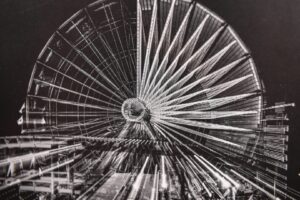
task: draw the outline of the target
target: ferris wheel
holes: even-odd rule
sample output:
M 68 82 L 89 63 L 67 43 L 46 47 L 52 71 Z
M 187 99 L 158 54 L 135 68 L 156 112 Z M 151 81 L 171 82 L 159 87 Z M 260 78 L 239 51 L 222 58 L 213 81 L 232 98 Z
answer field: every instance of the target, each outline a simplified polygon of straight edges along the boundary
M 63 23 L 50 38 L 37 58 L 30 79 L 25 102 L 20 110 L 21 116 L 17 123 L 22 127 L 21 134 L 56 140 L 58 150 L 51 153 L 51 161 L 39 165 L 57 170 L 66 166 L 83 175 L 85 184 L 91 175 L 90 171 L 97 172 L 101 171 L 101 179 L 93 177 L 87 188 L 79 189 L 77 193 L 72 189 L 74 199 L 96 198 L 93 192 L 113 179 L 123 179 L 114 194 L 115 199 L 163 199 L 167 198 L 206 199 L 235 199 L 242 194 L 247 198 L 257 192 L 266 198 L 275 199 L 288 195 L 280 170 L 286 170 L 285 137 L 285 131 L 274 134 L 278 129 L 276 126 L 272 131 L 263 128 L 266 110 L 263 99 L 264 90 L 255 65 L 250 53 L 236 33 L 225 21 L 196 1 L 186 0 L 138 0 L 134 2 L 127 0 L 98 0 L 77 12 Z M 61 164 L 53 166 L 53 160 L 66 160 Z M 278 189 L 273 193 L 274 179 L 278 182 Z M 60 152 L 64 152 L 64 159 L 59 157 Z M 40 154 L 35 157 L 44 157 L 49 154 Z M 44 173 L 40 173 L 35 176 L 40 178 Z M 247 188 L 252 192 L 247 196 Z M 179 188 L 177 182 L 183 183 Z
M 247 50 L 231 28 L 222 20 L 199 4 L 186 1 L 137 1 L 137 19 L 124 3 L 114 2 L 108 3 L 99 1 L 78 12 L 60 26 L 47 43 L 38 58 L 31 77 L 25 105 L 26 117 L 22 118 L 24 122 L 23 133 L 32 132 L 89 136 L 100 136 L 104 134 L 111 137 L 121 137 L 153 139 L 167 139 L 169 135 L 177 137 L 173 129 L 185 132 L 192 141 L 204 139 L 211 145 L 218 144 L 242 147 L 252 137 L 250 133 L 259 125 L 262 102 L 261 84 L 251 57 Z M 158 134 L 158 130 L 165 130 L 167 135 Z M 107 131 L 111 129 L 123 130 L 120 132 Z M 155 133 L 148 130 L 149 126 L 153 128 Z

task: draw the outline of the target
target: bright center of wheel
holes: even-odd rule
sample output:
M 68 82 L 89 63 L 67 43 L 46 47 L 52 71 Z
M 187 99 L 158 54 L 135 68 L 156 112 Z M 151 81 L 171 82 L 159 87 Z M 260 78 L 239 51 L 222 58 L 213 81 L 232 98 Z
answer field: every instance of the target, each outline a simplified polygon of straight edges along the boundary
M 122 106 L 122 114 L 127 121 L 136 122 L 140 122 L 140 121 L 149 119 L 150 115 L 148 110 L 145 105 L 142 101 L 136 98 L 132 98 L 125 100 Z

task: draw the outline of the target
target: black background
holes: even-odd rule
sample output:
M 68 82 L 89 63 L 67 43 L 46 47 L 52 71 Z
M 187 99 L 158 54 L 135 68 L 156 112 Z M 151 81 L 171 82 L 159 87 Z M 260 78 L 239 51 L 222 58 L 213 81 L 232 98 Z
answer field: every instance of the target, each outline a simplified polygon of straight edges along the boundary
M 300 190 L 300 178 L 298 174 L 300 170 L 300 121 L 296 121 L 300 118 L 300 0 L 198 0 L 223 18 L 239 35 L 251 52 L 258 69 L 261 79 L 265 82 L 268 102 L 272 103 L 277 101 L 296 102 L 296 108 L 290 109 L 290 126 L 288 182 L 291 187 Z M 48 39 L 61 23 L 92 0 L 0 0 L 0 89 L 1 93 L 0 116 L 0 135 L 17 135 L 20 131 L 16 123 L 19 116 L 18 111 L 24 100 L 29 79 L 35 60 Z

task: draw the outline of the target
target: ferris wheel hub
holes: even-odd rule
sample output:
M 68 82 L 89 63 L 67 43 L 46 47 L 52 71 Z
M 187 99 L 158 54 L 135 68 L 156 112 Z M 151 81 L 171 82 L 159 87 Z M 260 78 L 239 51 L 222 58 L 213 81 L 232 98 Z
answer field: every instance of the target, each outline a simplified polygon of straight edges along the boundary
M 136 98 L 129 98 L 124 101 L 122 105 L 122 114 L 124 118 L 128 121 L 135 122 L 139 122 L 150 119 L 150 113 L 146 106 L 145 105 L 140 99 Z

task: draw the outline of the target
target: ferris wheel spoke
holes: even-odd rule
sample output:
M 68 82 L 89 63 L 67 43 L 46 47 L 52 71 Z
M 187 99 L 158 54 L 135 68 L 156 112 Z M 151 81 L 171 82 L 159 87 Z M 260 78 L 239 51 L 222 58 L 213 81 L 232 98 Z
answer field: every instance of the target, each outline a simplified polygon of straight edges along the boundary
M 153 125 L 154 129 L 155 127 L 156 132 L 160 134 L 164 138 L 171 144 L 173 143 L 171 139 L 169 138 L 169 134 L 171 135 L 173 134 L 171 134 L 163 128 L 161 124 L 154 122 Z
M 85 41 L 87 45 L 92 51 L 94 54 L 98 59 L 100 63 L 100 64 L 95 67 L 94 69 L 97 71 L 99 65 L 103 65 L 104 63 L 104 67 L 109 67 L 109 63 L 108 65 L 107 60 L 109 59 L 117 57 L 114 55 L 106 59 L 98 50 L 94 44 L 92 40 L 88 39 L 89 38 L 88 36 L 84 36 L 82 32 L 81 32 L 77 26 L 76 27 L 76 29 L 81 36 Z M 120 73 L 123 75 L 123 79 L 118 72 L 116 73 L 118 76 L 119 81 L 124 82 L 122 81 L 128 82 L 128 80 L 125 76 L 126 74 L 122 69 L 125 67 L 120 67 L 122 68 L 118 68 L 124 73 Z M 115 82 L 108 77 L 107 77 L 111 82 Z M 98 72 L 100 76 L 102 74 Z M 125 78 L 127 80 L 122 80 Z M 124 50 L 121 52 L 125 52 Z M 105 74 L 104 71 L 103 74 Z M 73 24 L 75 25 L 77 24 Z
M 103 60 L 105 60 L 104 57 L 99 51 L 96 47 L 92 40 L 90 40 L 88 36 L 86 36 L 82 33 L 78 27 L 78 23 L 76 23 L 72 21 L 71 21 L 73 25 L 79 34 L 80 34 L 81 38 L 85 41 L 87 47 L 88 46 L 90 48 L 93 53 L 97 58 L 99 61 L 100 63 Z
M 47 86 L 59 89 L 60 90 L 67 92 L 72 93 L 79 96 L 80 97 L 85 97 L 87 99 L 93 100 L 98 102 L 103 103 L 107 105 L 110 105 L 114 107 L 121 107 L 121 106 L 113 104 L 111 104 L 108 102 L 106 102 L 102 100 L 101 99 L 86 95 L 76 91 L 68 89 L 64 87 L 58 86 L 54 84 L 38 79 L 34 79 L 34 82 L 35 80 L 36 84 L 40 84 L 44 86 Z
M 187 92 L 195 87 L 195 86 L 200 85 L 204 88 L 207 88 L 200 91 L 196 92 L 193 94 L 198 95 L 205 91 L 221 78 L 225 75 L 232 69 L 238 65 L 248 57 L 243 57 L 239 59 L 209 74 L 185 86 L 176 91 L 171 92 L 169 93 L 171 89 L 171 87 L 165 91 L 165 92 L 169 94 L 163 97 L 161 94 L 159 97 L 162 96 L 161 98 L 157 98 L 153 100 L 157 103 L 156 105 L 158 105 L 162 102 L 166 102 L 167 105 L 167 101 L 171 99 L 171 101 L 181 97 L 183 95 Z M 184 98 L 185 97 L 181 98 L 184 99 Z
M 187 136 L 180 131 L 180 132 L 173 128 L 164 124 L 160 123 L 154 123 L 154 126 L 159 130 L 161 134 L 165 135 L 166 139 L 171 143 L 174 143 L 168 138 L 172 138 L 172 140 L 177 142 L 179 144 L 183 146 L 187 146 L 187 145 L 176 137 L 173 135 L 175 134 L 195 144 L 201 148 L 209 153 L 212 153 L 217 155 L 218 153 L 213 150 L 212 149 L 197 141 L 192 138 Z M 167 135 L 166 135 L 162 132 L 166 132 Z
M 77 130 L 79 126 L 80 127 L 84 125 L 88 126 L 89 125 L 93 125 L 99 123 L 101 123 L 100 118 L 96 118 L 98 119 L 82 120 L 82 121 L 62 123 L 57 125 L 49 124 L 51 125 L 46 125 L 42 127 L 40 127 L 33 129 L 24 129 L 23 133 L 28 133 L 26 132 L 33 133 L 35 132 L 40 133 L 60 131 L 68 131 Z
M 124 77 L 121 79 L 125 79 L 125 78 L 126 70 L 125 72 L 119 61 L 117 57 L 113 51 L 109 44 L 109 42 L 106 42 L 105 37 L 106 36 L 99 36 L 99 37 L 101 40 L 102 44 L 105 44 L 103 45 L 107 48 L 105 48 L 108 52 L 114 59 L 116 63 L 117 70 L 121 71 L 119 72 L 117 71 L 115 72 L 119 74 L 120 73 L 124 76 L 119 75 L 120 77 Z M 129 81 L 130 80 L 125 80 L 125 81 Z M 127 76 L 126 78 L 127 79 Z
M 135 64 L 136 58 L 136 53 L 134 49 L 134 52 L 135 53 L 130 53 L 130 59 L 131 63 L 130 67 L 131 66 L 129 70 L 130 74 L 130 79 L 132 82 L 136 82 L 136 62 Z M 136 93 L 136 88 L 135 86 L 133 93 L 136 94 L 133 96 L 137 96 Z M 130 29 L 130 34 L 133 34 L 131 28 Z M 132 50 L 128 50 L 132 52 L 133 50 L 131 49 Z
M 127 51 L 130 52 L 134 46 L 134 44 L 131 39 L 132 34 L 133 34 L 131 29 L 132 29 L 130 25 L 128 25 L 124 24 L 123 29 L 124 27 L 124 34 L 126 45 Z M 136 66 L 134 54 L 129 53 L 128 66 L 129 76 L 129 80 L 132 81 L 136 80 L 135 73 L 135 64 Z M 121 3 L 122 17 L 125 23 L 128 23 L 124 15 L 125 12 L 124 7 L 124 6 L 121 1 Z M 129 32 L 129 36 L 128 34 L 127 32 Z
M 159 108 L 158 111 L 174 110 L 178 110 L 192 108 L 190 109 L 201 111 L 210 110 L 218 107 L 245 99 L 252 96 L 252 97 L 256 95 L 256 93 L 248 93 L 244 94 L 236 95 L 231 96 L 216 98 L 215 99 L 203 100 L 187 103 L 162 107 Z
M 198 39 L 209 16 L 207 15 L 204 20 L 200 23 L 198 27 L 190 38 L 186 43 L 184 46 L 176 56 L 173 61 L 168 68 L 162 75 L 160 78 L 159 76 L 156 85 L 153 79 L 153 84 L 152 88 L 154 89 L 148 91 L 148 96 L 147 94 L 145 98 L 147 99 L 147 97 L 153 95 L 154 92 L 159 88 L 163 81 L 167 79 L 171 76 L 175 69 L 180 58 L 184 56 L 185 54 L 185 57 L 190 57 L 194 49 Z
M 211 57 L 206 61 L 198 67 L 196 67 L 193 71 L 195 70 L 195 74 L 196 73 L 198 78 L 200 78 L 208 74 L 217 63 L 236 43 L 236 41 L 233 41 L 230 43 L 213 56 Z M 195 66 L 197 66 L 196 64 Z
M 109 119 L 105 118 L 102 118 L 102 121 L 97 124 L 94 125 L 86 128 L 86 132 L 85 134 L 81 134 L 86 136 L 89 134 L 87 133 L 92 133 L 92 132 L 96 134 L 97 135 L 105 135 L 109 133 L 114 133 L 117 128 L 123 124 L 124 120 L 121 116 L 117 116 Z
M 124 73 L 123 66 L 122 68 L 120 63 L 115 55 L 114 51 L 113 50 L 109 44 L 110 43 L 106 40 L 105 39 L 104 35 L 98 31 L 95 25 L 95 23 L 90 14 L 88 10 L 89 9 L 85 9 L 87 15 L 93 27 L 96 32 L 98 37 L 104 46 L 106 51 L 108 52 L 108 54 L 112 55 L 114 60 L 115 60 L 118 67 L 120 71 Z M 111 3 L 113 4 L 109 4 L 109 6 L 104 6 L 101 8 L 104 10 L 106 18 L 106 20 L 109 24 L 111 32 L 112 32 L 113 28 L 112 30 L 110 23 L 110 20 L 107 15 L 107 11 L 106 8 L 109 7 L 110 11 L 112 5 L 115 5 L 115 3 Z M 124 76 L 124 78 L 128 78 L 126 77 Z M 115 20 L 114 22 L 111 23 L 115 23 Z M 122 74 L 124 75 L 126 74 Z
M 53 112 L 39 111 L 41 112 L 35 111 L 28 111 L 28 114 L 39 115 L 41 115 L 47 117 L 104 117 L 108 115 L 116 117 L 121 115 L 119 114 L 118 114 L 113 111 L 95 112 L 86 111 L 84 112 L 74 111 L 58 112 Z
M 161 92 L 161 94 L 165 95 L 165 88 L 170 85 L 173 85 L 167 90 L 169 91 L 173 89 L 175 90 L 182 86 L 184 84 L 196 74 L 200 74 L 204 77 L 210 70 L 224 55 L 232 46 L 236 42 L 234 41 L 225 47 L 220 51 L 212 57 L 202 64 L 194 69 L 186 75 L 182 77 L 180 81 L 178 81 L 178 80 L 187 69 L 187 67 L 190 63 L 194 61 L 197 56 L 197 53 L 193 55 L 190 59 L 189 58 L 185 64 L 184 64 L 170 77 L 166 81 L 153 95 L 153 97 Z M 200 55 L 202 54 L 203 56 L 202 52 Z
M 222 118 L 227 118 L 235 116 L 248 116 L 255 115 L 259 112 L 255 111 L 164 111 L 164 112 L 157 113 L 159 114 L 159 116 L 155 113 L 154 112 L 154 116 L 158 116 L 158 118 L 161 115 L 166 116 L 177 116 L 181 118 L 188 119 L 207 120 L 217 119 Z
M 172 81 L 175 81 L 179 79 L 183 73 L 191 63 L 197 62 L 198 63 L 202 62 L 203 59 L 206 54 L 213 44 L 217 37 L 222 31 L 224 27 L 221 27 L 211 36 L 209 40 L 205 43 L 191 56 L 178 68 L 174 74 L 173 73 L 177 64 L 177 62 L 175 63 L 176 65 L 170 65 L 168 69 L 163 75 L 153 89 L 148 95 L 152 95 L 152 99 L 154 97 L 161 92 L 164 91 L 165 87 Z M 204 25 L 205 21 L 204 21 L 202 26 L 199 26 L 202 28 L 199 30 L 202 30 Z M 164 83 L 161 87 L 161 84 L 164 80 Z M 187 45 L 189 44 L 188 42 Z
M 150 100 L 150 104 L 152 104 L 154 102 L 156 104 L 166 97 L 170 98 L 176 94 L 180 94 L 180 96 L 192 89 L 197 85 L 212 76 L 204 76 L 203 79 L 201 78 L 185 86 L 184 85 L 186 82 L 194 76 L 194 73 L 200 68 L 197 68 L 185 76 L 180 80 L 173 84 L 160 94 L 154 99 Z M 239 79 L 235 82 L 238 82 L 250 77 L 253 75 L 249 75 L 241 78 L 241 80 Z M 227 84 L 224 84 L 224 89 L 226 85 Z M 229 81 L 229 84 L 231 84 L 231 83 Z M 205 89 L 209 89 L 211 88 L 207 88 Z M 180 93 L 179 91 L 181 91 L 181 95 Z M 236 84 L 234 83 L 232 85 Z M 216 88 L 215 86 L 214 90 Z
M 109 10 L 110 16 L 114 22 L 111 24 L 113 24 L 115 28 L 112 28 L 111 26 L 111 31 L 113 31 L 113 29 L 116 34 L 118 39 L 119 45 L 115 42 L 118 49 L 118 45 L 119 46 L 121 47 L 121 51 L 123 51 L 124 53 L 125 49 L 121 39 L 120 34 L 117 28 L 116 23 L 114 19 L 114 15 L 111 9 L 111 7 L 109 7 Z M 126 68 L 124 66 L 126 65 L 123 65 L 123 67 L 124 69 L 131 69 L 130 65 L 127 58 L 125 60 L 127 68 L 126 66 Z M 120 3 L 121 9 L 122 17 L 123 19 L 122 4 L 123 3 Z M 127 80 L 128 83 L 130 80 L 130 78 L 126 76 L 125 76 Z M 125 40 L 127 41 L 126 38 L 126 31 L 124 31 Z M 109 18 L 108 14 L 107 16 L 106 14 L 107 18 L 108 20 Z M 121 64 L 123 64 L 122 61 Z M 127 73 L 126 74 L 127 76 Z
M 211 140 L 216 141 L 233 146 L 237 147 L 238 149 L 240 146 L 240 145 L 223 139 L 221 138 L 216 137 L 206 134 L 203 133 L 199 131 L 176 124 L 163 120 L 159 119 L 155 121 L 158 123 L 164 125 L 169 128 L 169 130 L 175 129 L 188 133 L 205 138 Z M 179 133 L 177 132 L 176 132 L 177 134 Z
M 156 102 L 154 106 L 151 107 L 154 111 L 159 110 L 161 108 L 168 107 L 166 106 L 178 105 L 183 102 L 195 97 L 203 95 L 207 93 L 211 89 L 207 88 L 193 93 L 187 94 L 189 95 L 180 96 L 180 97 L 169 100 L 168 99 L 170 98 L 162 99 Z
M 124 50 L 122 42 L 121 42 L 119 33 L 115 24 L 114 18 L 111 12 L 111 7 L 109 6 L 110 7 L 106 7 L 104 9 L 105 16 L 108 23 L 110 30 L 112 38 L 113 36 L 113 41 L 117 51 L 119 52 Z M 120 70 L 124 73 L 123 76 L 125 80 L 125 81 L 129 82 L 129 78 L 127 77 L 127 73 L 122 69 L 127 69 L 130 67 L 129 66 L 126 58 L 125 61 L 127 64 L 127 68 L 124 66 L 123 62 L 119 62 L 118 65 L 119 67 L 120 65 Z M 112 53 L 113 51 L 113 50 L 110 46 L 109 48 Z M 117 35 L 117 39 L 115 38 L 115 34 Z M 115 28 L 112 27 L 112 23 L 115 27 Z M 107 13 L 110 12 L 111 16 L 109 16 L 109 13 Z M 119 48 L 120 45 L 121 49 L 121 51 Z M 108 45 L 109 45 L 109 43 L 105 43 Z M 108 8 L 110 10 L 108 11 L 107 8 Z M 112 22 L 111 20 L 112 17 Z M 118 40 L 119 42 L 116 41 Z
M 117 116 L 116 116 L 112 118 L 108 118 L 110 119 L 102 117 L 100 118 L 99 119 L 98 123 L 95 123 L 95 125 L 97 125 L 101 127 L 102 128 L 103 128 L 102 130 L 109 128 L 112 128 L 112 124 L 114 121 L 114 125 L 115 125 L 124 121 L 124 120 L 121 116 L 121 115 Z M 118 123 L 115 122 L 118 121 Z M 100 128 L 99 130 L 101 130 Z
M 74 63 L 68 59 L 64 57 L 58 53 L 54 50 L 48 47 L 51 51 L 63 60 L 71 65 L 80 72 L 90 79 L 96 83 L 101 87 L 112 94 L 113 95 L 120 100 L 121 100 L 122 102 L 124 97 L 121 97 L 119 94 L 119 93 L 114 92 L 106 86 L 97 80 L 93 77 L 87 72 L 83 70 L 78 66 Z M 108 96 L 103 94 L 103 96 L 108 97 L 106 98 L 111 98 L 109 97 Z M 117 89 L 118 92 L 121 90 Z M 124 95 L 123 93 L 122 95 Z
M 159 58 L 160 54 L 165 52 L 165 49 L 162 48 L 168 48 L 170 43 L 171 34 L 172 28 L 172 22 L 174 10 L 176 2 L 177 1 L 172 1 L 170 8 L 168 12 L 168 15 L 162 31 L 158 45 L 156 48 L 155 54 L 151 65 L 149 73 L 145 72 L 143 72 L 143 77 L 141 85 L 143 91 L 147 88 L 150 80 L 151 79 L 153 78 L 153 74 L 156 69 L 157 69 L 159 62 Z
M 160 120 L 167 121 L 171 123 L 175 123 L 178 124 L 191 126 L 196 127 L 200 127 L 205 129 L 220 130 L 230 131 L 243 132 L 252 132 L 252 130 L 250 129 L 236 127 L 224 125 L 217 124 L 204 122 L 197 121 L 180 118 L 175 117 L 165 116 L 160 115 L 159 118 Z
M 68 132 L 68 135 L 71 135 L 73 137 L 82 136 L 84 135 L 89 136 L 93 136 L 99 132 L 99 127 L 102 127 L 98 124 L 91 124 L 87 126 L 81 125 L 83 126 L 76 126 L 69 129 L 68 128 L 56 129 L 58 130 L 54 129 L 54 131 L 52 128 L 51 132 Z
M 97 29 L 95 25 L 94 21 L 91 16 L 89 12 L 88 13 L 88 9 L 85 9 L 87 15 L 92 25 L 94 30 L 97 34 L 97 38 L 98 37 L 105 48 L 105 49 L 108 53 L 108 55 L 111 55 L 113 59 L 116 63 L 116 65 L 118 69 L 115 73 L 119 74 L 119 71 L 122 72 L 123 78 L 125 78 L 125 74 L 126 74 L 123 69 L 123 67 L 121 67 L 121 65 L 112 49 L 109 44 L 109 42 L 105 40 L 104 35 L 101 34 Z
M 203 158 L 204 157 L 200 156 L 198 152 L 197 152 L 193 149 L 185 144 L 181 144 L 188 150 L 193 153 L 193 156 L 187 156 L 178 146 L 177 148 L 180 154 L 184 157 L 187 162 L 182 162 L 181 166 L 182 165 L 184 170 L 191 169 L 193 173 L 190 178 L 193 178 L 196 174 L 200 174 L 200 177 L 204 178 L 203 179 L 198 181 L 202 182 L 202 184 L 204 179 L 207 186 L 203 183 L 202 185 L 204 188 L 209 197 L 212 197 L 212 191 L 221 199 L 224 199 L 226 195 L 226 192 L 223 196 L 221 189 L 222 188 L 217 187 L 217 182 L 221 182 L 222 185 L 230 185 L 229 180 L 234 184 L 236 183 L 235 181 L 230 178 L 227 174 L 225 174 L 211 164 L 207 161 L 210 166 L 209 166 L 199 158 Z M 188 177 L 186 177 L 186 181 L 188 182 L 189 181 Z M 211 192 L 208 188 L 213 188 Z M 228 180 L 227 180 L 223 177 L 226 177 Z M 195 161 L 197 160 L 198 162 Z
M 184 18 L 176 34 L 173 39 L 171 44 L 163 58 L 161 63 L 158 68 L 155 74 L 153 79 L 148 81 L 151 81 L 150 84 L 148 83 L 149 86 L 144 89 L 142 96 L 144 99 L 153 86 L 158 77 L 161 77 L 165 70 L 167 64 L 169 60 L 170 54 L 171 56 L 172 51 L 176 51 L 174 47 L 181 48 L 184 38 L 186 31 L 186 29 L 191 12 L 193 8 L 193 5 L 191 5 Z M 151 47 L 149 47 L 146 49 L 150 51 Z
M 119 89 L 104 73 L 89 59 L 87 55 L 86 55 L 80 50 L 76 47 L 66 38 L 58 31 L 55 33 L 57 34 L 76 52 L 94 69 L 107 83 L 118 91 L 119 91 Z M 121 98 L 120 96 L 113 92 L 101 83 L 99 82 L 102 86 L 104 88 L 109 91 L 116 96 L 120 98 Z M 122 91 L 120 91 L 120 94 L 122 94 Z
M 178 105 L 182 102 L 189 100 L 195 97 L 200 96 L 205 94 L 205 97 L 207 100 L 212 98 L 225 91 L 228 90 L 234 86 L 239 84 L 251 77 L 253 77 L 252 73 L 248 75 L 244 76 L 221 84 L 192 93 L 172 99 L 169 101 L 164 100 L 163 103 L 159 103 L 162 101 L 158 101 L 156 102 L 154 107 L 152 107 L 153 109 L 160 108 L 166 106 L 177 104 Z M 188 92 L 189 89 L 185 88 L 184 92 Z
M 87 85 L 82 82 L 81 82 L 66 74 L 62 73 L 62 72 L 57 70 L 42 62 L 38 60 L 35 62 L 50 70 L 58 74 L 59 74 L 65 78 L 67 78 L 67 79 L 76 83 L 82 86 L 82 88 L 86 88 L 87 90 L 91 90 L 99 95 L 108 97 L 108 98 L 110 98 L 99 91 L 94 88 L 91 88 L 93 87 Z M 111 99 L 117 104 L 115 105 L 120 105 L 121 103 L 121 102 L 114 100 L 116 99 Z
M 134 96 L 134 90 L 133 92 L 131 88 L 129 88 L 127 84 L 134 81 L 125 81 L 120 74 L 121 73 L 126 73 L 124 72 L 120 72 L 120 70 L 115 68 L 116 64 L 115 66 L 114 62 L 112 63 L 111 63 L 107 66 L 104 69 L 104 70 L 109 78 L 113 81 L 121 88 L 125 90 L 124 93 L 126 96 L 126 97 L 130 96 Z M 115 55 L 122 58 L 126 53 L 126 55 L 131 53 L 129 52 L 124 52 L 120 54 Z M 132 72 L 131 71 L 132 75 L 132 79 L 130 80 L 134 80 L 134 77 Z M 122 55 L 123 53 L 124 55 Z
M 147 89 L 142 87 L 144 86 L 147 74 L 148 74 L 150 62 L 150 55 L 152 48 L 155 31 L 158 27 L 157 22 L 157 1 L 152 2 L 154 3 L 152 10 L 152 14 L 151 18 L 149 34 L 148 39 L 147 45 L 145 58 L 144 63 L 143 72 L 141 82 L 142 91 L 140 92 L 139 93 L 138 97 L 141 98 L 143 93 L 143 92 Z
M 131 90 L 127 84 L 131 82 L 128 82 L 124 81 L 118 76 L 116 76 L 114 70 L 112 69 L 108 69 L 107 72 L 111 77 L 112 80 L 115 80 L 116 83 L 119 83 L 120 88 L 124 90 L 123 92 L 126 98 L 128 98 L 134 96 L 134 91 Z
M 78 135 L 88 137 L 108 137 L 106 136 L 112 134 L 112 132 L 108 130 L 110 128 L 110 124 L 109 123 L 113 122 L 113 120 L 112 120 L 106 123 L 100 123 L 90 126 L 83 128 L 79 130 L 78 129 L 78 134 L 72 134 L 74 135 Z M 107 124 L 107 125 L 103 127 L 104 124 Z M 118 118 L 116 119 L 119 120 Z
M 216 96 L 228 90 L 229 90 L 235 86 L 240 85 L 238 86 L 243 86 L 243 82 L 244 82 L 248 79 L 254 76 L 251 74 L 238 78 L 218 85 L 217 85 L 213 87 L 209 88 L 208 92 L 206 93 L 207 99 L 211 99 Z
M 108 107 L 93 105 L 84 103 L 80 103 L 72 101 L 65 100 L 59 99 L 55 99 L 41 96 L 29 95 L 27 96 L 29 97 L 36 98 L 40 99 L 44 101 L 57 103 L 65 105 L 69 105 L 81 107 L 88 108 L 92 108 L 100 110 L 110 111 L 114 111 L 115 112 L 120 113 L 121 111 L 117 109 L 113 109 Z
M 142 74 L 142 56 L 143 38 L 143 31 L 144 31 L 143 27 L 142 10 L 140 2 L 140 0 L 136 0 L 137 4 L 137 42 L 137 50 L 136 73 L 136 77 L 137 97 L 141 96 L 140 95 L 141 90 Z
M 75 121 L 71 122 L 61 123 L 56 125 L 52 125 L 48 126 L 49 127 L 53 129 L 66 129 L 73 128 L 79 126 L 86 126 L 93 125 L 97 124 L 101 122 L 102 118 L 93 118 L 95 119 L 83 120 Z M 46 126 L 43 128 L 47 128 L 48 127 Z

